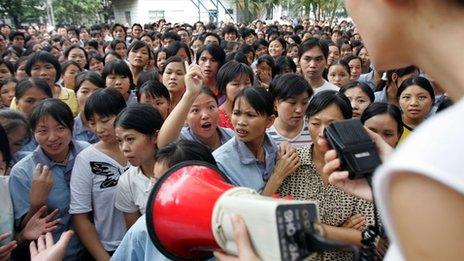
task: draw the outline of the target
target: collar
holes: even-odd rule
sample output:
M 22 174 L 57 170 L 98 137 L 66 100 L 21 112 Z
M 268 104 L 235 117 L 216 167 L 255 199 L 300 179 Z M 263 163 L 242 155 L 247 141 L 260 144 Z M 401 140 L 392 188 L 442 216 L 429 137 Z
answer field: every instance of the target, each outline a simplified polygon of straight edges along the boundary
M 49 168 L 53 168 L 55 166 L 67 167 L 69 166 L 72 168 L 75 156 L 77 155 L 79 145 L 74 142 L 76 141 L 72 140 L 70 144 L 70 150 L 69 150 L 66 162 L 62 163 L 58 163 L 51 160 L 45 153 L 41 147 L 42 146 L 37 146 L 37 147 L 33 152 L 33 156 L 35 160 L 37 163 L 41 163 L 43 165 L 49 166 Z
M 256 158 L 244 142 L 241 141 L 234 137 L 235 146 L 237 150 L 240 162 L 245 165 L 254 163 L 259 161 Z M 270 155 L 274 155 L 277 151 L 277 147 L 274 141 L 270 139 L 268 135 L 266 134 L 265 133 L 264 139 L 263 146 L 265 153 L 265 159 Z

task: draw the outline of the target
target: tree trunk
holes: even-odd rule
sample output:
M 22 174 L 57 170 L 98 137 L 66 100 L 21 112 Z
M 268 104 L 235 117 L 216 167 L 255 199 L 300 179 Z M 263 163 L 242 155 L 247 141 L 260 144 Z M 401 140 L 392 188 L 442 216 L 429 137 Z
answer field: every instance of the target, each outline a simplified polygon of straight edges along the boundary
M 21 23 L 21 22 L 18 15 L 12 15 L 13 25 L 14 23 L 15 28 L 19 28 Z

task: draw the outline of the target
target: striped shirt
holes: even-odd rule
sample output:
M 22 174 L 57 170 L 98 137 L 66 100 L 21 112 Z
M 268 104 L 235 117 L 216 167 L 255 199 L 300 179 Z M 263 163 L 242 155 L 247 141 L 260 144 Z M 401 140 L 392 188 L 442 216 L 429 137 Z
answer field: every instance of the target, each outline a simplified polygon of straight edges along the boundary
M 307 124 L 305 122 L 302 129 L 299 134 L 294 137 L 295 138 L 287 138 L 280 134 L 278 130 L 276 129 L 274 124 L 266 130 L 267 134 L 279 145 L 281 142 L 286 141 L 295 147 L 300 147 L 308 145 L 311 141 L 311 138 Z

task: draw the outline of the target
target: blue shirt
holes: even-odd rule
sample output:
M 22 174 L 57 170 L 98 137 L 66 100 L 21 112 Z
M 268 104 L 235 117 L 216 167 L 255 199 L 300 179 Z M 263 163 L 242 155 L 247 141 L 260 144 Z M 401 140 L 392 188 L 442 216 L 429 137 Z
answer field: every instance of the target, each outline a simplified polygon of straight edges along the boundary
M 217 129 L 219 136 L 221 145 L 225 144 L 228 141 L 235 135 L 233 130 L 228 128 L 217 127 Z M 205 144 L 193 133 L 189 127 L 183 127 L 180 133 L 180 137 L 181 139 L 195 141 L 209 147 L 209 146 Z
M 167 260 L 171 260 L 166 257 L 155 247 L 150 238 L 147 231 L 146 216 L 142 215 L 131 227 L 127 232 L 119 246 L 116 250 L 111 259 L 111 260 L 116 261 L 124 261 L 128 260 L 135 261 L 150 261 Z
M 47 198 L 46 204 L 50 212 L 57 208 L 59 212 L 55 218 L 61 218 L 58 227 L 52 232 L 55 243 L 59 239 L 62 233 L 73 228 L 72 224 L 71 215 L 68 213 L 70 201 L 70 183 L 71 173 L 74 163 L 74 159 L 80 151 L 90 144 L 80 141 L 72 141 L 72 148 L 69 153 L 67 165 L 51 161 L 45 154 L 40 145 L 30 154 L 13 166 L 10 174 L 9 187 L 13 204 L 15 222 L 19 224 L 24 216 L 28 213 L 30 206 L 30 191 L 32 182 L 32 178 L 35 167 L 38 163 L 48 166 L 53 174 L 53 186 L 50 191 Z M 65 260 L 78 260 L 83 247 L 79 241 L 77 236 L 74 235 L 67 249 Z
M 257 160 L 256 158 L 248 148 L 245 143 L 239 140 L 235 137 L 232 138 L 226 143 L 213 152 L 213 155 L 217 163 L 218 167 L 230 180 L 232 184 L 245 187 L 251 188 L 259 192 L 263 190 L 266 184 L 273 172 L 277 159 L 277 145 L 266 133 L 264 140 L 265 162 Z
M 14 163 L 18 162 L 22 159 L 28 155 L 37 148 L 38 145 L 33 135 L 32 135 L 29 141 L 21 147 L 21 149 L 15 153 L 14 154 L 12 158 L 12 159 Z
M 75 140 L 84 141 L 88 142 L 92 144 L 96 143 L 100 140 L 99 139 L 94 133 L 87 129 L 84 125 L 80 114 L 74 118 L 73 135 L 73 139 Z

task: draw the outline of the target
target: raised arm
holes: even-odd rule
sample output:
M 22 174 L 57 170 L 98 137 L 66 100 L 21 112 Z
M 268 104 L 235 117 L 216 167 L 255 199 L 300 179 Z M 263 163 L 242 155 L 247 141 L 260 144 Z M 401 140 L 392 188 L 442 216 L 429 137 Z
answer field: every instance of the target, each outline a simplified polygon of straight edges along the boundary
M 187 117 L 189 111 L 192 105 L 199 94 L 203 83 L 203 75 L 199 66 L 195 64 L 193 64 L 188 67 L 187 73 L 185 76 L 186 91 L 179 102 L 174 108 L 165 121 L 160 130 L 158 134 L 157 141 L 157 145 L 159 149 L 174 141 L 178 139 L 181 130 Z

